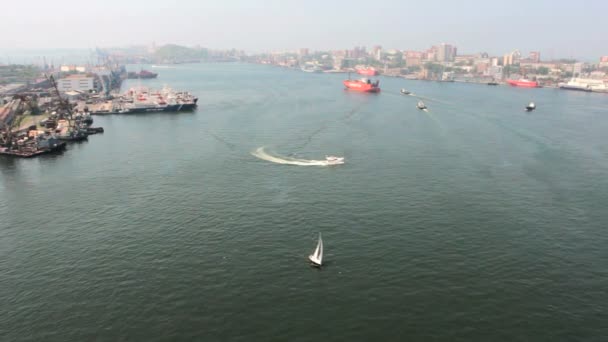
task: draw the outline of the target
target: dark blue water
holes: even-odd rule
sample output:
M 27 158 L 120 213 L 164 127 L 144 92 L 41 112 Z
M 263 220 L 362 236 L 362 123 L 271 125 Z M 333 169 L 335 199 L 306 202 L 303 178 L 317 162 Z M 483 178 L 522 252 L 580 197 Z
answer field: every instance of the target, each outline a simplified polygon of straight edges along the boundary
M 68 147 L 66 153 L 29 160 L 0 159 L 0 341 L 275 341 L 518 341 L 604 341 L 608 335 L 608 178 L 608 96 L 547 89 L 526 89 L 381 78 L 382 94 L 372 95 L 344 92 L 341 81 L 345 75 L 311 74 L 262 66 L 235 64 L 203 64 L 158 68 L 159 79 L 140 83 L 189 90 L 201 97 L 195 113 L 95 117 L 95 126 L 104 126 L 105 133 Z M 275 158 L 317 160 L 329 153 L 346 157 L 346 164 L 334 167 L 281 165 L 251 155 L 260 146 Z M 317 232 L 323 232 L 326 266 L 320 270 L 309 267 L 306 258 L 315 246 Z M 418 98 L 398 94 L 403 87 L 422 97 L 431 110 L 427 113 L 415 109 Z M 531 99 L 537 103 L 537 111 L 527 114 L 522 109 Z

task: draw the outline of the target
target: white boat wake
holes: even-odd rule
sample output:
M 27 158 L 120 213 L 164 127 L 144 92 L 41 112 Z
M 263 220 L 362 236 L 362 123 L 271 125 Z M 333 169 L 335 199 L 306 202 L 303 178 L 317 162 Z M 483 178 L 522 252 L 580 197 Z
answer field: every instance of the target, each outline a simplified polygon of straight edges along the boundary
M 264 147 L 258 147 L 255 151 L 251 152 L 252 155 L 263 160 L 269 161 L 274 163 L 287 165 L 306 166 L 327 166 L 343 164 L 343 159 L 338 158 L 334 157 L 329 157 L 325 160 L 310 160 L 295 158 L 288 157 L 276 155 L 271 155 L 265 151 Z

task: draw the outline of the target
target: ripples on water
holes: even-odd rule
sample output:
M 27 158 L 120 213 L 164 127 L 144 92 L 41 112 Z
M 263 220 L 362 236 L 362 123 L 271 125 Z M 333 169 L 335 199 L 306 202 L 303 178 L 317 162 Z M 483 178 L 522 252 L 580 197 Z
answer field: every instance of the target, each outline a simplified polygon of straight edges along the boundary
M 608 334 L 605 327 L 608 280 L 605 254 L 608 193 L 606 133 L 608 96 L 542 90 L 382 79 L 383 93 L 370 96 L 342 91 L 341 75 L 315 75 L 260 66 L 232 65 L 193 65 L 160 70 L 157 83 L 193 91 L 202 98 L 197 113 L 95 117 L 106 130 L 60 155 L 30 160 L 0 160 L 0 196 L 0 341 L 160 340 L 305 341 L 316 339 L 342 340 L 549 341 L 598 341 Z M 270 146 L 278 155 L 307 160 L 328 154 L 345 155 L 347 163 L 335 168 L 286 167 L 255 158 L 250 153 L 260 146 Z M 323 232 L 328 266 L 320 270 L 311 269 L 306 262 L 319 230 Z M 403 87 L 424 98 L 430 113 L 417 111 L 415 97 L 397 94 Z M 528 115 L 521 108 L 532 99 L 540 106 Z

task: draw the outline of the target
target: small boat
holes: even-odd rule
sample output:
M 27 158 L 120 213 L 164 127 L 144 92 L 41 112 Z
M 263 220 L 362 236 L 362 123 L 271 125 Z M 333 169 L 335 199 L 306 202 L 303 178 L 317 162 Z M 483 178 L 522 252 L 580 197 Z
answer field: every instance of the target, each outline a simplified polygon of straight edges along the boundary
M 417 108 L 421 110 L 423 110 L 427 109 L 427 106 L 421 101 L 420 100 L 417 104 Z
M 532 111 L 536 109 L 536 106 L 534 102 L 531 102 L 525 107 L 526 111 Z
M 335 165 L 344 164 L 344 157 L 330 156 L 326 156 L 326 160 L 328 165 Z
M 309 255 L 309 259 L 311 262 L 313 266 L 318 267 L 322 266 L 323 252 L 323 243 L 321 235 L 319 232 L 319 236 L 317 245 L 313 253 L 314 254 Z
M 492 81 L 490 82 L 488 82 L 487 85 L 494 86 L 498 85 L 498 82 Z
M 103 133 L 104 131 L 103 127 L 89 127 L 86 129 L 86 133 L 90 135 L 99 133 Z
M 400 92 L 405 95 L 410 95 L 411 93 L 412 92 L 405 90 L 407 89 L 402 88 Z

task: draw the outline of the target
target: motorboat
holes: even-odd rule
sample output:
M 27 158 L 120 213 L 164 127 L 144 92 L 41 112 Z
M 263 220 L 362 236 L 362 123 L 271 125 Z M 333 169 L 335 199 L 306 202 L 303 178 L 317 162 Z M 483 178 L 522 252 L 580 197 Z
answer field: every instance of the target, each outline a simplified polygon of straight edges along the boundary
M 344 164 L 344 157 L 330 156 L 326 156 L 326 160 L 329 166 L 330 165 L 335 165 Z
M 423 110 L 427 109 L 427 106 L 421 101 L 420 100 L 417 104 L 417 108 L 421 110 Z
M 410 95 L 411 93 L 411 92 L 403 88 L 402 88 L 400 92 L 405 95 Z
M 532 111 L 536 109 L 536 106 L 534 102 L 531 102 L 525 107 L 526 111 Z

